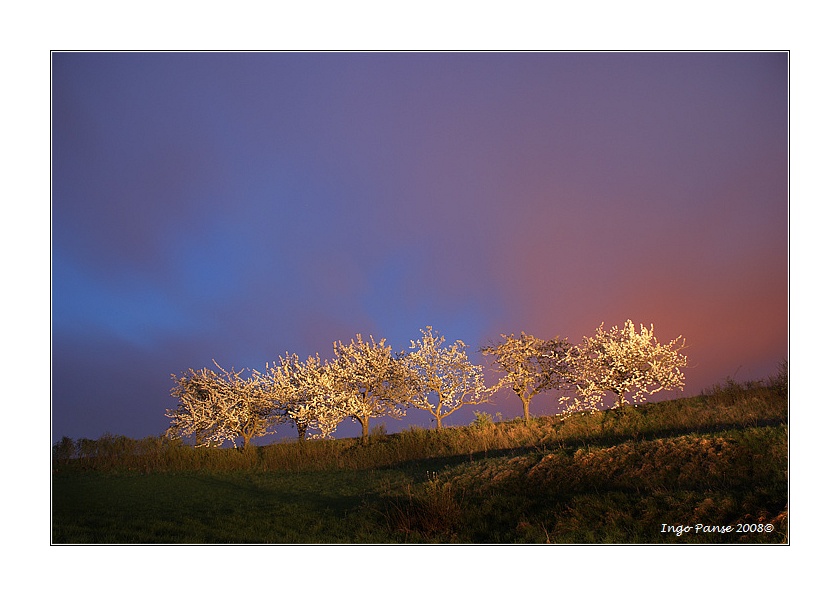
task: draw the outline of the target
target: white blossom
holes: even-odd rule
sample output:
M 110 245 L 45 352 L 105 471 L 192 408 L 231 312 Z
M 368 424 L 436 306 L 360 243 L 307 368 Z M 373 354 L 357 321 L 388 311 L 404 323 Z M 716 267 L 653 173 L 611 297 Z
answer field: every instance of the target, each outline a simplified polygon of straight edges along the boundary
M 338 372 L 330 363 L 322 361 L 319 355 L 311 356 L 301 362 L 297 355 L 287 354 L 269 370 L 275 402 L 282 413 L 296 424 L 301 437 L 307 436 L 314 439 L 323 439 L 330 438 L 341 421 L 357 410 L 357 405 L 351 395 L 341 387 Z
M 466 351 L 466 345 L 460 339 L 448 347 L 444 347 L 445 338 L 428 326 L 425 330 L 421 330 L 422 338 L 410 342 L 410 352 L 401 354 L 401 358 L 407 369 L 407 376 L 410 393 L 410 404 L 416 408 L 426 410 L 434 416 L 438 428 L 442 427 L 442 419 L 450 415 L 465 405 L 487 402 L 494 390 L 485 386 L 482 366 L 471 364 Z
M 525 420 L 529 419 L 530 402 L 535 395 L 543 391 L 558 389 L 568 385 L 566 376 L 567 370 L 564 363 L 565 356 L 570 346 L 566 340 L 561 340 L 557 337 L 549 340 L 543 340 L 534 336 L 521 332 L 520 336 L 502 334 L 502 342 L 482 348 L 482 354 L 493 357 L 493 362 L 504 374 L 497 387 L 510 387 L 522 401 Z
M 682 389 L 684 385 L 684 375 L 681 369 L 687 365 L 687 357 L 680 352 L 686 347 L 682 335 L 666 344 L 660 344 L 655 337 L 653 325 L 648 328 L 641 325 L 637 333 L 633 321 L 627 320 L 622 328 L 615 326 L 606 332 L 601 323 L 593 337 L 584 337 L 579 345 L 570 349 L 564 360 L 577 389 L 577 398 L 565 408 L 566 412 L 586 411 L 594 412 L 602 407 L 604 397 L 610 392 L 616 396 L 615 407 L 620 408 L 627 402 L 626 395 L 631 395 L 634 403 L 642 403 L 651 395 L 663 390 Z
M 249 445 L 251 438 L 273 434 L 273 403 L 263 375 L 255 371 L 247 378 L 242 376 L 244 370 L 224 370 L 216 364 L 219 373 L 206 368 L 196 371 L 191 369 L 180 377 L 171 375 L 176 384 L 170 394 L 179 400 L 178 406 L 165 412 L 171 423 L 167 432 L 171 439 L 196 435 L 196 446 L 218 446 L 229 440 L 236 447 L 236 440 L 242 437 L 245 447 Z
M 377 343 L 371 335 L 369 343 L 358 333 L 347 345 L 339 341 L 334 343 L 335 358 L 332 363 L 332 369 L 335 373 L 336 385 L 342 389 L 344 393 L 356 399 L 354 403 L 347 406 L 350 416 L 361 424 L 363 440 L 368 437 L 370 418 L 386 416 L 400 417 L 404 415 L 408 397 L 406 372 L 404 364 L 397 360 L 392 353 L 391 347 L 385 344 L 384 338 Z

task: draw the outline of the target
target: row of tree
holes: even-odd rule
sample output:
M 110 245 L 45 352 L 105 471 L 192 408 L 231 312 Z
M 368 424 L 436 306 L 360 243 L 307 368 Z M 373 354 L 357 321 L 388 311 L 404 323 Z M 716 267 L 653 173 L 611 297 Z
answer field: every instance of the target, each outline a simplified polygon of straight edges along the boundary
M 481 348 L 501 376 L 495 385 L 486 385 L 482 366 L 470 362 L 463 340 L 447 346 L 444 337 L 428 326 L 407 350 L 395 354 L 385 340 L 364 339 L 360 333 L 348 343 L 334 342 L 334 357 L 323 361 L 318 354 L 303 359 L 288 353 L 262 372 L 220 368 L 192 370 L 176 377 L 171 394 L 179 403 L 165 412 L 172 422 L 167 434 L 173 438 L 195 437 L 196 446 L 216 446 L 241 439 L 247 448 L 253 438 L 272 434 L 279 423 L 293 422 L 301 438 L 329 438 L 342 420 L 350 418 L 361 424 L 363 441 L 368 440 L 370 419 L 386 416 L 402 417 L 409 407 L 428 411 L 442 428 L 442 420 L 466 405 L 486 403 L 497 391 L 509 387 L 521 400 L 526 421 L 530 418 L 530 403 L 537 394 L 551 390 L 561 391 L 559 406 L 565 412 L 595 411 L 603 407 L 605 396 L 615 394 L 615 407 L 626 405 L 628 394 L 636 404 L 658 391 L 682 388 L 685 379 L 681 369 L 687 364 L 682 337 L 661 345 L 653 335 L 653 327 L 636 329 L 630 321 L 606 331 L 601 324 L 593 337 L 585 337 L 578 346 L 558 337 L 546 341 L 523 332 L 518 336 L 502 334 L 501 341 Z

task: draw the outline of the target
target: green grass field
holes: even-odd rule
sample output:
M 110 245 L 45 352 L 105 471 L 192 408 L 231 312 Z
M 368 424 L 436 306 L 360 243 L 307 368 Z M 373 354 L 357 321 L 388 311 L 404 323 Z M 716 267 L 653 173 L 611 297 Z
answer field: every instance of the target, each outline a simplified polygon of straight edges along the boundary
M 328 442 L 282 443 L 246 450 L 200 450 L 158 439 L 134 440 L 104 436 L 92 455 L 55 459 L 52 486 L 52 543 L 166 544 L 272 543 L 276 544 L 453 543 L 787 543 L 788 469 L 787 391 L 777 383 L 728 384 L 703 395 L 631 408 L 618 417 L 614 413 L 493 423 L 484 415 L 471 426 L 434 431 L 412 428 L 394 435 L 376 434 L 366 446 L 351 438 Z

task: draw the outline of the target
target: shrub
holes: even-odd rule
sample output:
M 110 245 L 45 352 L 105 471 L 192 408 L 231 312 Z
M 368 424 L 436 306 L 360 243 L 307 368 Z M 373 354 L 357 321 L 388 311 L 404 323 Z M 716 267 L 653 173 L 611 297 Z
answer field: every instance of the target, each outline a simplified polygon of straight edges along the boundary
M 60 441 L 53 445 L 53 460 L 67 464 L 71 459 L 76 457 L 76 446 L 75 441 L 64 435 Z
M 475 411 L 474 414 L 475 418 L 471 424 L 473 426 L 477 428 L 484 428 L 490 426 L 494 424 L 491 414 L 479 411 Z
M 451 482 L 442 480 L 436 472 L 430 472 L 419 490 L 412 490 L 412 484 L 405 485 L 405 492 L 391 501 L 386 515 L 390 529 L 394 532 L 404 533 L 408 539 L 417 538 L 428 541 L 457 541 L 456 530 L 462 514 L 461 498 L 456 498 Z

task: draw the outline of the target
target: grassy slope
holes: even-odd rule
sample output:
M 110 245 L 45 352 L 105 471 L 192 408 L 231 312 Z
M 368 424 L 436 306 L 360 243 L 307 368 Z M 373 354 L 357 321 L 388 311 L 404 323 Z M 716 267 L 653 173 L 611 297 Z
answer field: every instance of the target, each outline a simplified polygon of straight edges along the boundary
M 527 425 L 521 421 L 428 431 L 413 428 L 398 434 L 378 437 L 365 447 L 350 439 L 328 443 L 279 444 L 248 451 L 198 451 L 186 447 L 58 464 L 53 477 L 53 543 L 381 543 L 404 542 L 515 543 L 787 543 L 787 396 L 780 387 L 730 384 L 704 396 L 644 406 L 617 417 L 598 415 L 539 419 Z M 696 525 L 774 524 L 772 533 L 661 533 L 661 525 Z

